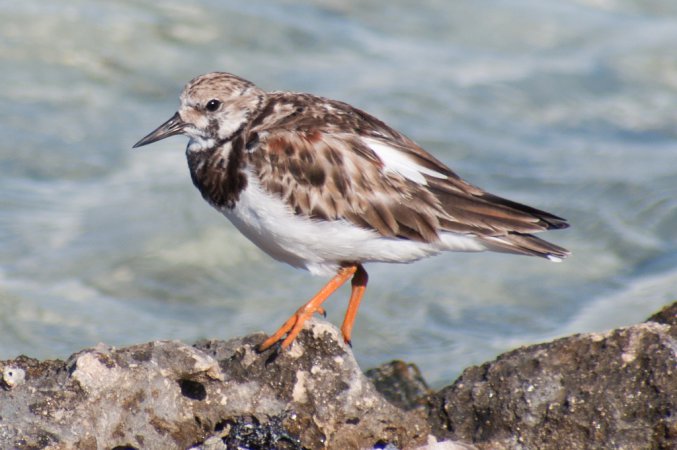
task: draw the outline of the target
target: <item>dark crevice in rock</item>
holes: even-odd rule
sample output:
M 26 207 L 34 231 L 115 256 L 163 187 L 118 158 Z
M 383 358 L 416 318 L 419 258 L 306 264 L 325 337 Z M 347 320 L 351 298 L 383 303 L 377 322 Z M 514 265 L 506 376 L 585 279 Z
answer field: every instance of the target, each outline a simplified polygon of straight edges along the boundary
M 199 382 L 187 379 L 182 379 L 178 381 L 180 387 L 182 395 L 191 399 L 199 401 L 205 400 L 207 396 L 207 392 L 203 384 Z

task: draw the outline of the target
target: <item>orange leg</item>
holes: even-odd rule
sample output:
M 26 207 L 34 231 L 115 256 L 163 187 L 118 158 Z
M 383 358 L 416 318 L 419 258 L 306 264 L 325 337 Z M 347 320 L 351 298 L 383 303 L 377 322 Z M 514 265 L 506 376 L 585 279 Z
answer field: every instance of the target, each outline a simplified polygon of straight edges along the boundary
M 283 335 L 287 335 L 280 345 L 283 350 L 289 347 L 301 330 L 305 321 L 311 317 L 315 312 L 324 313 L 324 309 L 320 306 L 326 299 L 359 270 L 357 265 L 342 267 L 337 274 L 308 302 L 300 308 L 271 336 L 262 343 L 259 347 L 259 351 L 264 351 L 269 348 L 282 339 Z
M 354 321 L 362 298 L 366 289 L 368 278 L 368 274 L 362 265 L 358 264 L 357 269 L 352 280 L 352 291 L 348 306 L 341 329 L 345 342 L 349 345 L 351 345 L 351 335 Z

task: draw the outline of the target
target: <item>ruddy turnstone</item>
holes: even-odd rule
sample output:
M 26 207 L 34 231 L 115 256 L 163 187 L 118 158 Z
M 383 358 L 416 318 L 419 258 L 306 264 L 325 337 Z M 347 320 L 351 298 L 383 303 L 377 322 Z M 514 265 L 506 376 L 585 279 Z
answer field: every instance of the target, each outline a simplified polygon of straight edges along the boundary
M 226 216 L 244 235 L 273 258 L 317 274 L 334 276 L 313 298 L 294 313 L 285 324 L 259 346 L 262 351 L 281 341 L 283 350 L 292 343 L 309 317 L 323 311 L 322 304 L 341 284 L 352 278 L 352 292 L 341 330 L 346 343 L 350 343 L 352 326 L 369 278 L 362 264 L 370 262 L 407 263 L 445 251 L 477 252 L 487 250 L 542 257 L 556 262 L 570 254 L 567 250 L 536 237 L 532 233 L 568 227 L 566 220 L 546 212 L 496 196 L 468 183 L 410 139 L 369 114 L 346 103 L 305 93 L 265 92 L 252 83 L 229 73 L 218 72 L 201 75 L 188 83 L 181 94 L 179 110 L 171 118 L 133 146 L 137 148 L 180 133 L 189 137 L 186 153 L 192 181 L 206 201 Z

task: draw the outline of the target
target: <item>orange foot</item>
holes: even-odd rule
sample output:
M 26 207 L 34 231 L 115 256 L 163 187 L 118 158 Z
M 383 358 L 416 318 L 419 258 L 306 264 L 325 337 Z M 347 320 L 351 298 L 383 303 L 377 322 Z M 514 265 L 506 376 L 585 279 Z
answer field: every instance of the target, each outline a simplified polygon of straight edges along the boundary
M 352 291 L 348 309 L 341 329 L 346 343 L 350 344 L 351 332 L 360 302 L 365 290 L 368 277 L 366 272 L 360 263 L 342 267 L 336 275 L 308 302 L 300 308 L 271 336 L 259 346 L 258 351 L 265 351 L 282 339 L 280 347 L 284 350 L 288 348 L 298 335 L 306 321 L 315 313 L 326 315 L 321 305 L 342 285 L 352 276 Z

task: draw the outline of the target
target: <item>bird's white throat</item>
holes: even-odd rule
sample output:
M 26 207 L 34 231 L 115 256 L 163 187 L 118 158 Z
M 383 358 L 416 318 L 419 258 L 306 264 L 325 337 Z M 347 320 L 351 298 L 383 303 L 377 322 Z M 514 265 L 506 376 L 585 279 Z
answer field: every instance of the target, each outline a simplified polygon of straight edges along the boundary
M 209 149 L 213 148 L 216 144 L 215 139 L 211 138 L 205 138 L 201 136 L 190 136 L 186 151 L 192 153 L 197 153 Z

